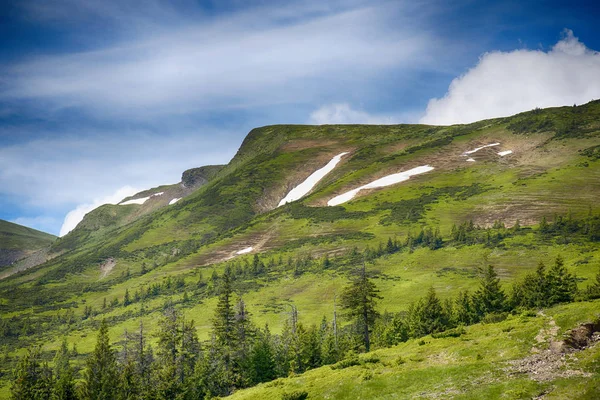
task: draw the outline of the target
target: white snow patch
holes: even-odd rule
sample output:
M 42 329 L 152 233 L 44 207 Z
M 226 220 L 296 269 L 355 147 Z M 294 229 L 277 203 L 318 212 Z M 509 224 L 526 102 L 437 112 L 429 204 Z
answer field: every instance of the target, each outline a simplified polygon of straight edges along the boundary
M 124 202 L 119 203 L 119 205 L 127 205 L 136 204 L 140 205 L 145 203 L 151 196 L 149 196 L 147 197 L 129 200 Z
M 236 252 L 236 254 L 240 255 L 242 254 L 246 254 L 252 251 L 253 249 L 253 247 L 249 247 L 245 248 Z
M 181 199 L 182 198 L 175 198 L 169 201 L 171 202 L 167 203 L 170 205 L 176 204 L 175 203 Z
M 278 207 L 297 200 L 303 197 L 310 192 L 317 183 L 330 172 L 334 169 L 344 155 L 348 154 L 348 152 L 344 152 L 337 155 L 330 160 L 328 164 L 314 172 L 300 184 L 294 188 L 279 202 Z
M 494 143 L 486 145 L 474 149 L 469 151 L 464 152 L 463 155 L 466 155 L 474 153 L 484 148 L 496 146 L 500 145 L 500 143 Z
M 470 162 L 475 162 L 475 159 L 471 158 L 469 158 L 465 161 Z
M 164 192 L 159 192 L 155 193 L 150 195 L 150 196 L 142 198 L 134 199 L 119 203 L 119 205 L 125 205 L 136 204 L 140 205 L 145 203 L 148 199 L 155 196 L 159 196 L 164 194 Z
M 407 171 L 389 175 L 347 192 L 335 197 L 328 201 L 328 206 L 335 206 L 346 202 L 350 200 L 360 191 L 364 189 L 380 188 L 402 182 L 407 180 L 412 176 L 428 172 L 434 169 L 432 166 L 427 165 L 414 168 Z
M 511 150 L 506 150 L 508 151 L 503 151 L 498 153 L 499 156 L 503 156 L 513 153 L 513 151 Z

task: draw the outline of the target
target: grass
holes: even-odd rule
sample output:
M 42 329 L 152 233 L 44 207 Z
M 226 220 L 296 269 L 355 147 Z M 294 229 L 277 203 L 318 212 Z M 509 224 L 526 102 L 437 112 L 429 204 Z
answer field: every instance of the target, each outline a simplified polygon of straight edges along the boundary
M 567 368 L 592 373 L 592 377 L 556 378 L 548 382 L 538 382 L 522 374 L 507 374 L 506 369 L 511 367 L 507 361 L 523 358 L 530 354 L 537 333 L 548 324 L 544 317 L 523 317 L 515 314 L 499 324 L 479 324 L 464 328 L 467 333 L 457 338 L 432 338 L 416 339 L 388 349 L 376 350 L 360 357 L 380 359 L 378 363 L 365 363 L 341 369 L 333 369 L 328 366 L 309 371 L 301 375 L 278 380 L 240 391 L 231 396 L 231 400 L 274 399 L 281 398 L 282 394 L 297 391 L 306 391 L 311 399 L 372 399 L 453 398 L 460 399 L 505 398 L 511 399 L 532 398 L 548 392 L 548 398 L 582 398 L 600 383 L 600 377 L 597 372 L 600 349 L 597 345 L 579 353 Z M 563 331 L 597 316 L 600 302 L 578 303 L 560 306 L 545 310 L 546 314 L 554 317 Z M 425 345 L 418 344 L 423 340 Z
M 447 242 L 453 225 L 470 220 L 485 227 L 500 219 L 510 226 L 518 219 L 525 228 L 520 233 L 501 240 L 496 246 L 453 244 L 437 250 L 419 248 L 382 257 L 368 265 L 383 296 L 379 311 L 402 312 L 432 285 L 443 300 L 478 285 L 477 268 L 494 264 L 507 291 L 513 281 L 534 270 L 540 259 L 550 264 L 559 253 L 579 279 L 583 290 L 600 268 L 600 244 L 579 238 L 541 237 L 533 227 L 543 218 L 570 212 L 576 217 L 599 212 L 600 162 L 594 149 L 599 145 L 598 126 L 593 125 L 600 115 L 600 101 L 573 109 L 569 107 L 545 110 L 541 113 L 449 127 L 413 125 L 377 126 L 272 126 L 252 130 L 229 165 L 211 170 L 211 181 L 174 205 L 143 214 L 134 206 L 107 206 L 90 214 L 79 229 L 53 243 L 52 261 L 0 281 L 0 308 L 3 318 L 30 322 L 36 332 L 0 341 L 10 355 L 22 354 L 27 345 L 46 343 L 44 350 L 49 356 L 64 334 L 83 356 L 92 350 L 99 317 L 111 319 L 111 339 L 118 341 L 125 329 L 133 330 L 140 322 L 140 303 L 112 308 L 91 319 L 81 319 L 86 306 L 100 311 L 105 297 L 109 301 L 166 279 L 183 278 L 192 301 L 181 305 L 182 291 L 161 294 L 146 301 L 143 320 L 148 332 L 153 330 L 164 303 L 172 299 L 188 318 L 195 320 L 201 339 L 208 339 L 215 300 L 214 294 L 192 294 L 200 272 L 207 282 L 214 271 L 221 275 L 227 261 L 251 262 L 253 255 L 236 256 L 235 251 L 252 245 L 266 264 L 270 259 L 339 257 L 353 249 L 376 248 L 390 237 L 402 240 L 426 226 L 439 229 Z M 496 397 L 505 392 L 516 398 L 543 392 L 547 387 L 516 376 L 509 384 L 501 380 L 502 372 L 494 368 L 497 361 L 520 356 L 527 350 L 525 343 L 541 322 L 533 318 L 509 333 L 507 343 L 490 343 L 487 338 L 501 338 L 496 330 L 508 327 L 511 322 L 471 327 L 466 338 L 426 339 L 425 347 L 411 342 L 396 349 L 382 350 L 382 362 L 368 367 L 358 366 L 324 374 L 340 385 L 326 385 L 315 370 L 285 382 L 262 385 L 280 396 L 284 391 L 301 390 L 327 398 L 342 398 L 346 392 L 357 398 L 368 398 L 376 392 L 382 398 L 437 395 L 461 398 Z M 350 265 L 346 262 L 326 270 L 315 266 L 298 277 L 279 266 L 266 275 L 238 283 L 238 294 L 242 295 L 257 326 L 268 324 L 273 332 L 279 332 L 287 316 L 288 303 L 298 307 L 300 321 L 310 325 L 332 316 L 334 296 L 345 286 Z M 323 207 L 330 197 L 386 174 L 428 163 L 437 169 L 388 188 L 364 193 L 339 207 Z M 304 200 L 275 209 L 287 190 L 335 155 L 347 150 L 353 151 Z M 594 310 L 586 302 L 552 309 L 559 324 L 569 327 Z M 475 163 L 465 163 L 461 152 L 496 140 L 515 153 L 500 159 L 493 148 L 474 153 Z M 98 266 L 110 256 L 116 260 L 115 269 L 103 279 Z M 69 310 L 75 314 L 73 324 L 55 324 L 53 319 Z M 557 392 L 571 384 L 585 389 L 586 385 L 574 379 L 556 382 Z M 2 366 L 1 384 L 15 360 Z M 558 129 L 575 117 L 581 123 Z M 396 367 L 394 361 L 400 356 L 408 362 Z M 141 276 L 142 262 L 150 271 Z M 585 361 L 593 367 L 593 356 Z M 488 383 L 477 386 L 477 378 Z M 424 382 L 424 393 L 417 391 Z

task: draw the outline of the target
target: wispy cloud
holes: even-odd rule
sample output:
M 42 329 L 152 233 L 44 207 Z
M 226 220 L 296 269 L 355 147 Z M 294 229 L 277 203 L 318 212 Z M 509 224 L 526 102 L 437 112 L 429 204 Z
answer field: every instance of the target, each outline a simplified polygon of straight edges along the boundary
M 337 103 L 323 106 L 311 113 L 308 122 L 311 124 L 323 125 L 324 124 L 393 124 L 402 122 L 397 117 L 373 114 L 360 110 L 353 109 L 348 103 Z
M 308 101 L 323 91 L 332 76 L 352 76 L 356 81 L 374 75 L 383 69 L 414 67 L 423 63 L 424 55 L 431 50 L 433 41 L 427 33 L 413 29 L 418 22 L 399 12 L 399 6 L 358 7 L 315 11 L 314 3 L 302 3 L 293 7 L 299 17 L 293 17 L 286 8 L 275 9 L 265 14 L 263 9 L 251 9 L 195 24 L 185 22 L 183 28 L 135 36 L 99 50 L 56 56 L 41 57 L 4 68 L 2 72 L 8 78 L 0 94 L 0 98 L 13 101 L 33 99 L 64 107 L 75 105 L 110 114 L 152 114 L 185 113 L 200 109 L 226 108 Z
M 572 31 L 565 30 L 564 37 L 550 51 L 532 50 L 517 50 L 509 52 L 492 52 L 484 54 L 477 65 L 464 75 L 453 80 L 444 98 L 430 100 L 425 114 L 420 122 L 430 124 L 444 124 L 467 123 L 488 118 L 506 116 L 539 107 L 549 107 L 584 103 L 600 97 L 600 53 L 589 49 L 574 36 Z

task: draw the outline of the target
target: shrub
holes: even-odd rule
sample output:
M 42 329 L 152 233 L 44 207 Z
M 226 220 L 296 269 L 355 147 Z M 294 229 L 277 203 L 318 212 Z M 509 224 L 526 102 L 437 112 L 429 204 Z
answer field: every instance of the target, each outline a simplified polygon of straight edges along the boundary
M 283 394 L 281 399 L 284 400 L 304 400 L 308 398 L 308 393 L 305 391 L 294 391 L 296 392 L 285 393 Z

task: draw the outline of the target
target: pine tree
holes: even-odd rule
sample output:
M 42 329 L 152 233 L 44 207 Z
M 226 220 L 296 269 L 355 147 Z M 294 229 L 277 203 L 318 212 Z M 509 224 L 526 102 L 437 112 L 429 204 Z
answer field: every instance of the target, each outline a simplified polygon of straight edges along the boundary
M 125 307 L 132 303 L 131 302 L 131 301 L 128 289 L 126 287 L 125 295 L 124 293 L 123 306 Z
M 253 346 L 250 358 L 251 374 L 252 382 L 255 384 L 263 382 L 267 382 L 276 378 L 276 368 L 273 351 L 271 335 L 267 324 L 263 330 L 258 332 L 257 340 Z
M 66 339 L 64 339 L 59 350 L 57 352 L 54 359 L 54 374 L 55 382 L 54 380 L 53 400 L 73 400 L 77 398 L 74 381 L 74 371 L 70 364 L 70 352 L 67 345 Z
M 85 400 L 109 400 L 116 398 L 116 382 L 118 382 L 118 377 L 116 357 L 109 341 L 108 331 L 108 327 L 104 319 L 100 326 L 96 346 L 93 352 L 87 359 L 81 389 L 81 398 Z
M 231 285 L 231 271 L 229 267 L 227 267 L 223 276 L 221 288 L 213 322 L 213 330 L 216 340 L 219 345 L 233 347 L 235 340 L 235 314 L 232 305 L 232 297 L 233 291 Z
M 595 281 L 590 284 L 587 289 L 587 294 L 588 298 L 593 299 L 595 299 L 600 298 L 600 268 L 599 271 L 596 275 L 595 280 Z
M 500 285 L 500 280 L 492 265 L 489 265 L 487 269 L 483 272 L 483 276 L 480 282 L 480 287 L 475 294 L 473 298 L 476 310 L 481 318 L 486 314 L 504 311 L 505 308 L 506 296 Z
M 536 269 L 535 273 L 526 275 L 523 281 L 520 285 L 519 298 L 516 298 L 517 294 L 513 293 L 513 303 L 526 307 L 532 308 L 539 307 L 544 307 L 550 305 L 550 290 L 546 272 L 546 265 L 540 260 Z
M 575 276 L 570 273 L 565 267 L 563 258 L 559 255 L 557 257 L 553 266 L 548 272 L 547 276 L 549 292 L 549 304 L 554 304 L 564 302 L 569 302 L 573 300 L 577 292 L 577 285 Z
M 363 265 L 358 274 L 353 280 L 351 284 L 345 288 L 341 296 L 341 306 L 345 311 L 348 319 L 354 321 L 361 333 L 365 350 L 370 352 L 370 334 L 374 324 L 375 320 L 379 315 L 375 308 L 378 299 L 383 298 L 378 294 L 379 292 L 374 283 L 368 278 L 366 272 L 366 267 L 363 261 Z
M 455 302 L 455 320 L 456 324 L 469 325 L 477 322 L 477 313 L 473 304 L 471 297 L 467 291 L 461 291 L 458 295 Z
M 413 336 L 418 337 L 437 332 L 443 331 L 449 327 L 449 317 L 444 308 L 433 287 L 430 288 L 426 296 L 418 301 L 413 307 L 409 308 L 409 319 L 410 330 Z
M 52 371 L 48 368 L 47 364 L 42 364 L 40 358 L 40 348 L 34 348 L 29 350 L 20 361 L 15 371 L 11 389 L 11 398 L 14 400 L 50 400 L 52 395 L 53 383 Z

